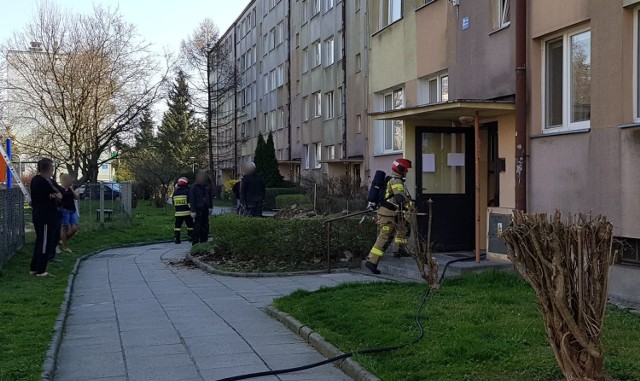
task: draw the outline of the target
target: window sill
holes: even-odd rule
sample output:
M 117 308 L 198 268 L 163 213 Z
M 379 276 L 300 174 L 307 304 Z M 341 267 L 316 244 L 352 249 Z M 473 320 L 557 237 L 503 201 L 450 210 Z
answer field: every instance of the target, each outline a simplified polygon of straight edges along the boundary
M 623 124 L 618 126 L 619 129 L 635 128 L 640 127 L 640 121 L 635 121 L 635 122 L 627 124 Z
M 372 38 L 373 37 L 385 31 L 394 25 L 402 21 L 403 21 L 404 17 L 400 17 L 399 19 L 383 27 L 376 32 L 372 34 Z
M 401 154 L 404 152 L 401 150 L 399 151 L 387 151 L 380 153 L 375 153 L 374 156 L 375 157 L 394 156 L 395 155 Z
M 557 136 L 568 135 L 589 133 L 591 128 L 582 128 L 584 129 L 566 130 L 554 132 L 549 132 L 543 133 L 539 135 L 534 135 L 530 136 L 530 139 L 533 139 Z
M 504 30 L 509 28 L 511 24 L 509 23 L 508 23 L 494 30 L 489 33 L 490 36 L 498 33 Z
M 423 9 L 436 2 L 438 0 L 431 0 L 426 3 L 422 5 L 415 9 L 415 12 L 417 12 Z

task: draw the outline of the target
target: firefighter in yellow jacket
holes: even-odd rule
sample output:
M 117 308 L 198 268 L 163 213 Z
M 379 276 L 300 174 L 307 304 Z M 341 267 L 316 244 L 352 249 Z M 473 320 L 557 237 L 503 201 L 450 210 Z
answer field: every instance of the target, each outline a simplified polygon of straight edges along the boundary
M 412 165 L 411 161 L 404 159 L 396 159 L 392 165 L 392 173 L 387 183 L 383 201 L 378 206 L 377 213 L 379 228 L 379 233 L 376 242 L 371 250 L 365 265 L 373 274 L 380 274 L 378 267 L 379 262 L 388 247 L 395 238 L 395 242 L 394 255 L 399 256 L 407 242 L 407 226 L 401 213 L 410 205 L 411 198 L 405 186 L 405 179 L 408 172 Z
M 172 198 L 172 200 L 175 210 L 175 226 L 174 230 L 175 234 L 175 244 L 181 244 L 181 231 L 183 223 L 186 223 L 189 240 L 191 241 L 193 232 L 193 220 L 190 213 L 190 205 L 189 194 L 188 179 L 182 176 L 177 183 L 177 187 L 174 191 Z

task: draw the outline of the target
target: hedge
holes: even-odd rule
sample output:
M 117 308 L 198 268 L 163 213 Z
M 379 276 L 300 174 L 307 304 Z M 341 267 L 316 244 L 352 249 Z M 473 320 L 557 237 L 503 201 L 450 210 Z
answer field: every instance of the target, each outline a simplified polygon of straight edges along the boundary
M 276 208 L 276 197 L 280 195 L 300 194 L 304 193 L 302 189 L 297 187 L 293 188 L 266 188 L 264 209 L 268 210 L 272 210 Z
M 276 200 L 275 204 L 277 209 L 288 209 L 295 205 L 299 207 L 303 206 L 307 206 L 311 205 L 311 201 L 309 197 L 305 195 L 301 194 L 289 194 L 285 195 L 280 195 L 276 196 Z
M 223 215 L 212 218 L 213 255 L 216 260 L 232 262 L 251 262 L 257 269 L 281 265 L 302 267 L 306 264 L 326 262 L 326 237 L 323 219 L 291 219 L 245 218 L 234 215 Z M 335 261 L 342 257 L 345 251 L 349 251 L 356 259 L 364 258 L 368 253 L 376 238 L 376 225 L 369 219 L 360 226 L 358 218 L 336 222 L 332 231 L 331 260 Z M 206 248 L 196 247 L 193 255 L 202 255 Z

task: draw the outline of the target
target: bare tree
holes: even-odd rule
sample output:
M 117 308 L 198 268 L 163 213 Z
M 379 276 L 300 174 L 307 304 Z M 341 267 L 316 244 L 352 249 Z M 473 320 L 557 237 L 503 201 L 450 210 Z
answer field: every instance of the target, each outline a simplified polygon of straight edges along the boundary
M 126 22 L 117 9 L 103 8 L 96 5 L 89 14 L 77 14 L 62 10 L 50 3 L 42 2 L 33 19 L 2 46 L 4 78 L 0 88 L 5 94 L 6 122 L 16 130 L 18 143 L 35 155 L 47 155 L 63 165 L 70 174 L 81 181 L 96 181 L 100 166 L 111 159 L 109 153 L 118 138 L 132 131 L 143 111 L 159 99 L 170 65 L 164 70 L 156 56 L 150 52 L 150 44 L 141 39 L 133 25 Z
M 237 67 L 234 55 L 234 48 L 231 44 L 231 40 L 220 38 L 217 26 L 211 19 L 204 19 L 188 38 L 182 41 L 180 54 L 184 69 L 188 76 L 190 86 L 193 90 L 193 102 L 196 112 L 206 116 L 206 123 L 208 131 L 210 167 L 212 173 L 216 163 L 222 159 L 236 156 L 237 135 L 234 130 L 234 137 L 230 139 L 219 132 L 229 130 L 241 116 L 241 110 L 236 101 L 243 83 L 242 76 Z M 255 59 L 255 50 L 253 57 L 244 59 Z

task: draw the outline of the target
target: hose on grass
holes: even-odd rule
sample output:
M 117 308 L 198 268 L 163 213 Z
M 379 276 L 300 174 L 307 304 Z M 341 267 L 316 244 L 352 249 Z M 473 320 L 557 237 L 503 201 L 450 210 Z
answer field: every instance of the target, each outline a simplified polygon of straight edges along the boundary
M 425 330 L 421 321 L 421 314 L 432 292 L 432 288 L 428 287 L 424 293 L 416 311 L 415 320 L 419 333 L 413 340 L 399 345 L 367 349 L 346 353 L 317 362 L 296 367 L 273 370 L 259 372 L 240 375 L 220 379 L 217 381 L 236 381 L 248 379 L 296 372 L 306 370 L 349 358 L 355 355 L 366 355 L 384 353 L 395 351 L 417 344 L 425 337 Z M 476 258 L 472 256 L 455 259 L 447 262 L 439 279 L 438 283 L 442 283 L 449 265 L 455 263 L 474 259 Z

